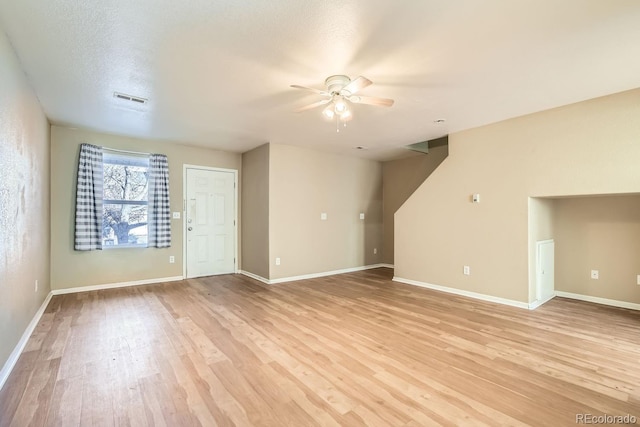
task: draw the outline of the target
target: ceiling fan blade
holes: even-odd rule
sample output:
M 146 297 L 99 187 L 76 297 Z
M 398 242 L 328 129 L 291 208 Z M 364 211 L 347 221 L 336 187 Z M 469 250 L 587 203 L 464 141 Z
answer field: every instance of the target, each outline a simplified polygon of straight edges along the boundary
M 371 105 L 388 107 L 393 106 L 394 100 L 390 99 L 374 97 L 360 96 L 352 96 L 348 98 L 349 102 Z
M 291 85 L 289 86 L 293 88 L 300 89 L 309 91 L 325 96 L 330 96 L 330 94 L 328 92 L 319 90 L 314 88 L 304 86 L 296 85 Z
M 360 90 L 372 84 L 372 81 L 362 76 L 359 76 L 348 84 L 343 88 L 342 88 L 341 92 L 344 91 L 349 92 L 349 94 L 354 94 Z
M 305 106 L 294 110 L 294 112 L 301 112 L 318 107 L 326 104 L 330 102 L 331 100 L 332 99 L 327 99 L 325 100 L 321 100 Z

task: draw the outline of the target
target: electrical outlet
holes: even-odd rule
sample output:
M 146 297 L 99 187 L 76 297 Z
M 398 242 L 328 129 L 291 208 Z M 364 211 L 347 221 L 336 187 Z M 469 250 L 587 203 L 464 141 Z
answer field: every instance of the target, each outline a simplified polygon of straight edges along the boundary
M 276 259 L 275 257 L 275 265 L 279 266 L 281 264 L 281 260 L 278 256 Z
M 169 263 L 175 263 L 175 256 L 169 256 Z
M 364 213 L 360 213 L 359 216 L 360 220 L 364 220 L 365 219 L 365 215 Z
M 599 271 L 597 270 L 591 270 L 591 279 L 599 279 Z
M 178 210 L 177 212 L 173 212 L 172 217 L 174 219 L 180 219 L 181 215 L 181 214 Z
M 35 292 L 39 292 L 38 291 L 39 284 L 37 278 L 35 281 Z
M 322 220 L 327 220 L 327 213 L 321 213 L 320 218 Z
M 373 250 L 373 254 L 376 255 L 377 253 L 377 248 L 374 248 Z
M 463 274 L 466 275 L 470 275 L 470 266 L 464 266 L 463 269 Z

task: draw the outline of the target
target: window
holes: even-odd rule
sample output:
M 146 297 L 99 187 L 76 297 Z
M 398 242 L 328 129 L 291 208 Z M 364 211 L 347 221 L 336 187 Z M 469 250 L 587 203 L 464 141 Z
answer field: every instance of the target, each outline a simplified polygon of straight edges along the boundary
M 145 156 L 140 156 L 111 152 L 105 149 L 103 156 L 103 175 L 104 179 L 103 196 L 102 243 L 103 247 L 146 247 L 148 242 L 148 192 L 149 158 Z
M 163 154 L 126 154 L 83 142 L 80 146 L 76 187 L 74 241 L 74 249 L 80 251 L 100 250 L 105 246 L 135 246 L 162 248 L 171 247 L 171 222 L 168 157 Z

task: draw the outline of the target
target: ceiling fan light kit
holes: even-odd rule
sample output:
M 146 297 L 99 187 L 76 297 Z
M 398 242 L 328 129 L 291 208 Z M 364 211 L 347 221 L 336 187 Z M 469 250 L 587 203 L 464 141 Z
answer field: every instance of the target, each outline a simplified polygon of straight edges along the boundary
M 334 118 L 335 114 L 334 107 L 333 105 L 330 105 L 323 110 L 323 114 L 326 118 L 330 120 Z
M 358 103 L 379 106 L 391 107 L 395 101 L 391 99 L 373 97 L 355 96 L 354 94 L 364 88 L 372 84 L 370 80 L 361 75 L 352 81 L 347 75 L 334 75 L 328 77 L 325 81 L 326 90 L 324 91 L 308 87 L 296 85 L 291 85 L 292 88 L 300 89 L 310 91 L 324 97 L 324 99 L 302 107 L 294 111 L 299 112 L 304 111 L 328 104 L 323 110 L 322 113 L 325 118 L 331 120 L 336 118 L 336 129 L 339 133 L 338 123 L 343 122 L 345 126 L 347 121 L 351 120 L 353 116 L 349 103 Z
M 344 99 L 342 96 L 339 95 L 334 97 L 334 107 L 336 112 L 340 114 L 346 112 L 348 108 Z

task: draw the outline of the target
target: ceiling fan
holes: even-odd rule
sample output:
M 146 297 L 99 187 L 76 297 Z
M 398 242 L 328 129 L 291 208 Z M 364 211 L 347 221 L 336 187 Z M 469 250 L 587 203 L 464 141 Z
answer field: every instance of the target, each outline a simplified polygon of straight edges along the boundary
M 357 95 L 355 94 L 373 83 L 362 75 L 352 80 L 347 75 L 334 75 L 327 78 L 325 81 L 326 90 L 320 90 L 304 86 L 296 85 L 291 85 L 292 88 L 307 90 L 322 96 L 324 99 L 315 102 L 294 110 L 296 112 L 300 112 L 315 108 L 320 106 L 327 105 L 323 111 L 323 115 L 329 119 L 335 118 L 344 122 L 348 121 L 353 117 L 348 103 L 355 103 L 388 107 L 393 106 L 394 100 L 390 99 Z

